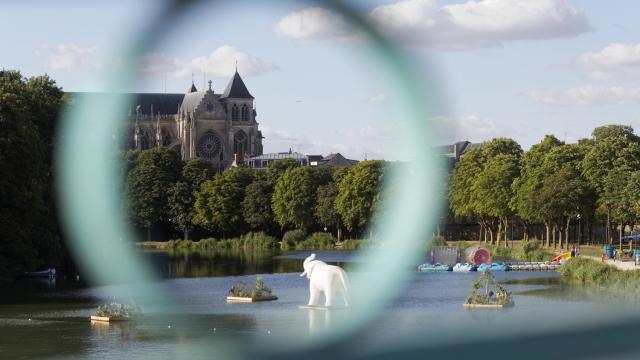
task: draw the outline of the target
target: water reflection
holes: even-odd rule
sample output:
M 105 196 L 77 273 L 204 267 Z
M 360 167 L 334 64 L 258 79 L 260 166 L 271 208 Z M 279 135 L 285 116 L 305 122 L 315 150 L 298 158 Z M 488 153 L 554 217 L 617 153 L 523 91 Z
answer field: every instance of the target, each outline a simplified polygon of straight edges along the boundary
M 282 254 L 275 251 L 261 250 L 257 251 L 240 249 L 230 250 L 192 251 L 156 251 L 146 252 L 145 255 L 162 278 L 207 277 L 233 276 L 259 274 L 302 272 L 302 261 L 312 252 L 308 251 L 293 252 Z M 322 258 L 325 262 L 345 267 L 353 256 L 351 251 L 322 251 L 317 253 L 318 258 Z

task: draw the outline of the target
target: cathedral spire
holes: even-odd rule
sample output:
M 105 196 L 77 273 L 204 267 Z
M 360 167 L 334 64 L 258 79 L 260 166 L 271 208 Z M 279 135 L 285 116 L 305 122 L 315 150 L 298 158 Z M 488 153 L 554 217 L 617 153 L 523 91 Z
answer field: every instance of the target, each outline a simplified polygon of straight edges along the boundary
M 239 74 L 236 68 L 236 72 L 228 84 L 223 94 L 222 98 L 230 98 L 251 99 L 255 98 L 249 93 L 247 88 Z

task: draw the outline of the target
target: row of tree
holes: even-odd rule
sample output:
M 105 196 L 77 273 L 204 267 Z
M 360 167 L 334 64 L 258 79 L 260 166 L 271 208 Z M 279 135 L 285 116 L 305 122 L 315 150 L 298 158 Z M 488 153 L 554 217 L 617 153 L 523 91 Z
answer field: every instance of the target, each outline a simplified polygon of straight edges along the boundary
M 284 160 L 273 163 L 265 172 L 242 167 L 231 168 L 221 173 L 216 173 L 209 162 L 197 157 L 183 163 L 175 152 L 161 148 L 126 152 L 123 163 L 124 203 L 125 212 L 133 225 L 147 229 L 149 238 L 152 226 L 163 222 L 171 224 L 176 231 L 183 232 L 186 239 L 190 232 L 196 228 L 218 237 L 232 237 L 251 231 L 262 231 L 278 236 L 284 231 L 295 229 L 310 231 L 327 228 L 337 232 L 337 237 L 341 238 L 342 227 L 356 237 L 367 225 L 378 198 L 378 190 L 383 174 L 383 161 L 364 161 L 349 169 L 334 169 L 323 167 L 301 167 L 296 160 Z
M 591 228 L 599 223 L 604 223 L 606 230 L 605 240 L 611 243 L 614 230 L 617 226 L 620 241 L 627 226 L 633 226 L 640 217 L 640 139 L 630 126 L 610 125 L 594 129 L 591 137 L 572 144 L 567 144 L 550 135 L 524 153 L 519 144 L 508 138 L 499 138 L 485 142 L 463 155 L 451 174 L 448 201 L 453 215 L 475 219 L 480 226 L 479 238 L 497 243 L 506 238 L 508 224 L 516 219 L 524 229 L 524 237 L 536 236 L 544 239 L 548 246 L 552 240 L 556 245 L 556 233 L 561 247 L 568 244 L 570 225 L 577 220 Z M 539 228 L 545 229 L 542 234 L 532 234 Z

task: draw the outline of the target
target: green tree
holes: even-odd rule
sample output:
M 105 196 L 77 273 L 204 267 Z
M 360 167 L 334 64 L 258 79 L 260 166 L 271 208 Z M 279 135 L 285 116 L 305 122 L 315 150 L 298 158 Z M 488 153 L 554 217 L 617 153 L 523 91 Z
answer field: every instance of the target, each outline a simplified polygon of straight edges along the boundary
M 611 243 L 612 226 L 611 219 L 613 209 L 617 204 L 619 196 L 615 195 L 615 182 L 610 173 L 623 169 L 627 171 L 635 171 L 640 170 L 640 139 L 634 133 L 632 127 L 621 125 L 607 125 L 595 129 L 592 133 L 593 143 L 583 160 L 582 167 L 584 175 L 596 191 L 599 197 L 599 204 L 604 207 L 606 214 L 607 243 Z
M 538 222 L 544 222 L 546 230 L 546 239 L 549 240 L 550 222 L 545 221 L 544 213 L 541 210 L 541 193 L 545 175 L 545 170 L 540 167 L 548 153 L 557 147 L 564 144 L 552 135 L 546 135 L 544 139 L 539 143 L 532 146 L 530 150 L 523 154 L 520 174 L 514 181 L 512 186 L 513 190 L 513 196 L 510 202 L 510 206 L 523 222 L 525 240 L 529 239 L 529 230 L 530 224 Z
M 350 231 L 361 230 L 369 224 L 379 198 L 379 194 L 383 176 L 383 161 L 369 160 L 361 162 L 350 168 L 342 178 L 338 184 L 338 194 L 335 201 L 335 208 L 346 228 Z
M 512 184 L 514 180 L 519 174 L 520 171 L 519 156 L 511 154 L 499 154 L 487 161 L 482 172 L 478 174 L 473 190 L 479 201 L 475 204 L 475 210 L 479 216 L 498 219 L 497 236 L 498 245 L 500 245 L 501 238 L 504 237 L 506 246 L 506 230 L 508 226 L 508 220 L 513 214 L 509 204 L 513 196 Z
M 250 226 L 252 230 L 259 231 L 265 231 L 272 234 L 277 228 L 277 224 L 274 220 L 274 215 L 271 204 L 271 200 L 273 195 L 274 189 L 273 185 L 266 176 L 256 176 L 256 179 L 246 188 L 245 195 L 242 206 L 245 222 Z
M 245 188 L 252 182 L 253 172 L 247 168 L 238 167 L 229 169 L 222 174 L 216 176 L 213 180 L 205 181 L 202 185 L 200 191 L 196 194 L 194 223 L 208 230 L 220 233 L 223 237 L 237 235 L 244 233 L 247 228 L 244 218 L 241 204 L 245 197 Z
M 59 265 L 65 258 L 66 253 L 57 226 L 56 204 L 53 189 L 52 149 L 55 139 L 55 127 L 64 102 L 62 90 L 47 75 L 25 79 L 18 71 L 0 70 L 0 126 L 2 130 L 0 137 L 0 167 L 3 171 L 0 181 L 0 273 L 6 273 Z
M 269 164 L 267 171 L 267 179 L 271 182 L 274 187 L 276 183 L 284 173 L 288 170 L 292 168 L 300 167 L 298 160 L 292 159 L 282 159 Z
M 505 233 L 506 229 L 507 218 L 511 213 L 509 204 L 513 195 L 512 184 L 514 180 L 519 174 L 519 162 L 522 155 L 522 150 L 515 140 L 504 138 L 498 138 L 483 143 L 478 147 L 471 150 L 464 155 L 455 167 L 452 176 L 449 200 L 452 211 L 458 216 L 474 217 L 478 220 L 482 235 L 483 230 L 488 230 L 492 243 L 495 235 L 499 236 Z
M 190 186 L 194 191 L 199 189 L 202 183 L 213 178 L 215 171 L 212 164 L 208 161 L 201 158 L 192 158 L 185 163 L 182 169 L 181 176 L 184 182 Z
M 275 185 L 274 193 L 272 199 L 272 209 L 275 216 L 275 219 L 282 228 L 293 228 L 303 230 L 308 230 L 315 224 L 314 219 L 314 210 L 316 198 L 317 187 L 322 184 L 323 179 L 316 176 L 322 174 L 309 167 L 294 167 L 285 171 Z
M 184 232 L 184 238 L 188 239 L 189 232 L 194 226 L 193 221 L 195 214 L 195 193 L 200 189 L 201 184 L 213 177 L 214 171 L 212 164 L 204 159 L 198 158 L 194 158 L 187 161 L 184 165 L 181 172 L 181 181 L 176 182 L 170 189 L 168 195 L 168 208 L 169 220 L 177 230 Z
M 161 148 L 153 148 L 140 152 L 136 166 L 128 174 L 125 190 L 125 203 L 128 215 L 134 225 L 143 227 L 147 229 L 147 240 L 150 240 L 150 231 L 152 226 L 158 222 L 169 217 L 166 210 L 168 206 L 169 190 L 179 178 L 181 163 L 179 156 L 174 152 Z
M 335 182 L 329 182 L 328 184 L 320 186 L 317 191 L 317 194 L 315 210 L 315 216 L 317 223 L 321 226 L 331 228 L 335 227 L 338 241 L 342 240 L 340 217 L 335 206 L 335 201 L 338 194 L 338 188 Z

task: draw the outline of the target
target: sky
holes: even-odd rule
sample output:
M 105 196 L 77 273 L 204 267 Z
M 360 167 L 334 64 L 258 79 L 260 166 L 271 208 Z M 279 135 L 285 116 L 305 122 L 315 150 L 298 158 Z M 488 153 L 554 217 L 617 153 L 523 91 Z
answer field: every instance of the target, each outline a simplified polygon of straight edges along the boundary
M 454 0 L 347 0 L 410 58 L 416 80 L 428 87 L 430 113 L 427 120 L 441 129 L 434 146 L 465 140 L 480 142 L 496 137 L 512 137 L 526 149 L 540 141 L 546 133 L 571 143 L 588 136 L 595 126 L 613 123 L 630 125 L 640 131 L 640 24 L 637 20 L 640 2 L 626 0 Z M 193 81 L 199 89 L 211 78 L 215 92 L 221 93 L 237 67 L 256 102 L 258 121 L 263 132 L 265 153 L 292 150 L 310 154 L 340 153 L 351 158 L 398 158 L 395 144 L 402 140 L 395 121 L 401 101 L 388 77 L 388 70 L 364 35 L 344 18 L 321 3 L 298 1 L 255 1 L 247 0 L 197 6 L 173 24 L 167 21 L 160 41 L 140 48 L 142 60 L 137 69 L 138 77 L 120 91 L 185 93 Z M 0 1 L 0 67 L 20 70 L 26 77 L 48 73 L 66 91 L 100 91 L 138 32 L 160 15 L 164 2 L 155 0 L 94 2 L 84 1 Z

